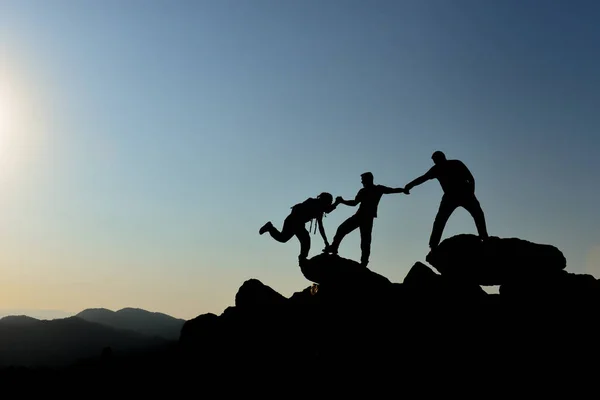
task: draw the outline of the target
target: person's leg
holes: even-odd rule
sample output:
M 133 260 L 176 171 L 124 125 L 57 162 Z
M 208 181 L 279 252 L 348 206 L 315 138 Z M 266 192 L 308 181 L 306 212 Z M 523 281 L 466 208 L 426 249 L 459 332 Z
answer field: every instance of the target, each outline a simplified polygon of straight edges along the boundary
M 462 205 L 464 209 L 468 211 L 473 218 L 479 235 L 482 240 L 488 239 L 488 235 L 485 218 L 483 211 L 477 198 L 474 196 L 464 201 Z
M 285 219 L 281 232 L 271 224 L 269 222 L 266 230 L 270 234 L 272 238 L 279 242 L 284 243 L 288 242 L 295 234 L 295 223 L 294 219 L 289 216 Z
M 340 224 L 340 226 L 338 227 L 335 235 L 333 241 L 330 246 L 326 249 L 328 253 L 337 254 L 340 244 L 343 239 L 346 235 L 350 233 L 354 230 L 359 227 L 359 218 L 355 215 L 353 215 Z
M 433 225 L 429 243 L 431 250 L 435 249 L 439 243 L 444 229 L 447 222 L 450 216 L 457 207 L 457 204 L 455 200 L 447 197 L 448 196 L 443 196 L 436 216 Z
M 295 231 L 295 234 L 300 243 L 299 263 L 301 263 L 307 259 L 309 253 L 311 242 L 310 238 L 310 234 L 307 229 L 303 226 L 298 226 Z
M 372 238 L 372 232 L 374 220 L 373 218 L 364 218 L 361 222 L 359 228 L 360 228 L 361 242 L 361 265 L 365 267 L 367 266 L 369 261 L 370 253 Z
M 259 230 L 259 234 L 262 235 L 267 232 L 269 231 L 269 229 L 273 227 L 273 225 L 271 221 L 267 221 Z

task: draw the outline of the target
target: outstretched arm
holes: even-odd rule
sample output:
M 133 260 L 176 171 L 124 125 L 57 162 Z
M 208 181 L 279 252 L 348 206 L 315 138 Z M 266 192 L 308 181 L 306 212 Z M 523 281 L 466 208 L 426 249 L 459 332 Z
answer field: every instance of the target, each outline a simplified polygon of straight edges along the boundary
M 345 205 L 354 207 L 355 206 L 358 204 L 358 201 L 354 200 L 345 200 L 340 196 L 336 198 L 336 202 L 340 203 L 338 204 L 343 204 Z
M 338 201 L 335 201 L 332 205 L 325 209 L 324 213 L 328 214 L 335 210 L 338 204 Z
M 410 191 L 413 187 L 417 186 L 431 179 L 435 178 L 433 167 L 431 169 L 421 176 L 415 179 L 406 185 L 404 188 L 406 192 Z
M 334 204 L 342 204 L 353 207 L 359 204 L 361 200 L 361 191 L 359 191 L 356 196 L 354 200 L 346 200 L 344 199 L 340 196 L 336 197 L 336 200 Z
M 380 185 L 381 188 L 384 194 L 406 193 L 409 192 L 403 188 L 391 188 L 386 186 Z

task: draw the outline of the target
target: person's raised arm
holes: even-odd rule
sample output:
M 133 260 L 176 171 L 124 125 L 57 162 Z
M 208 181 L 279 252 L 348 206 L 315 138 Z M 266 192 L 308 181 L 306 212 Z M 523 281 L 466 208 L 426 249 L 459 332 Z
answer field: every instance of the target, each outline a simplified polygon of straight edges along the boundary
M 328 207 L 323 211 L 327 214 L 328 214 L 332 212 L 336 209 L 339 203 L 337 200 Z
M 355 199 L 356 200 L 346 200 L 344 199 L 340 196 L 335 200 L 339 202 L 338 203 L 353 207 L 357 205 L 358 203 L 359 202 Z
M 382 190 L 383 193 L 386 194 L 405 193 L 408 191 L 403 188 L 393 188 L 382 185 L 379 185 Z
M 362 188 L 357 194 L 354 200 L 346 200 L 339 196 L 336 199 L 336 203 L 354 207 L 355 206 L 359 204 L 361 200 L 361 198 Z
M 435 166 L 428 171 L 426 173 L 415 179 L 409 183 L 404 187 L 406 193 L 408 193 L 412 188 L 421 184 L 431 179 L 435 178 L 435 169 L 434 171 Z

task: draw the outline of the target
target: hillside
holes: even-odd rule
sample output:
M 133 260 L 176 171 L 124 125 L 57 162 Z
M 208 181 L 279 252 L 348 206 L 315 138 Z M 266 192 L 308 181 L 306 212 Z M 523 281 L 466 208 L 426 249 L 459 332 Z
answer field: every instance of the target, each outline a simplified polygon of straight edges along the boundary
M 100 324 L 89 322 L 77 317 L 51 320 L 38 320 L 30 317 L 20 316 L 11 316 L 0 319 L 0 367 L 15 366 L 28 366 L 32 367 L 66 365 L 74 363 L 81 359 L 99 356 L 104 348 L 110 347 L 113 353 L 118 353 L 149 348 L 163 344 L 164 340 L 148 337 L 135 332 L 116 329 Z
M 182 391 L 216 390 L 223 396 L 240 392 L 281 396 L 282 390 L 313 396 L 318 394 L 355 395 L 364 389 L 372 397 L 379 393 L 418 393 L 422 396 L 439 392 L 478 395 L 506 392 L 523 394 L 526 389 L 538 396 L 557 393 L 560 388 L 585 390 L 593 388 L 598 371 L 595 361 L 600 355 L 597 342 L 600 332 L 596 316 L 600 298 L 600 280 L 590 275 L 569 273 L 566 269 L 566 259 L 557 247 L 516 238 L 492 238 L 484 244 L 471 235 L 459 235 L 445 240 L 423 261 L 416 261 L 402 283 L 394 282 L 352 260 L 325 254 L 316 255 L 299 269 L 312 283 L 288 298 L 256 279 L 249 279 L 240 287 L 231 306 L 219 315 L 206 312 L 184 323 L 177 346 L 158 352 L 146 352 L 117 360 L 99 358 L 85 365 L 75 365 L 56 373 L 28 371 L 13 372 L 11 382 L 68 382 L 76 377 L 80 382 L 107 388 L 127 387 L 154 392 L 157 385 Z M 500 285 L 500 294 L 488 294 L 481 288 L 488 285 Z M 21 320 L 21 325 L 37 324 L 30 320 Z M 151 389 L 143 385 L 150 380 L 154 383 Z
M 80 311 L 76 316 L 87 321 L 103 324 L 118 329 L 131 330 L 147 336 L 154 336 L 161 337 L 168 340 L 177 340 L 185 320 L 176 318 L 159 312 L 152 312 L 137 308 L 124 308 L 117 311 L 114 311 L 103 308 L 93 308 Z
M 231 365 L 258 385 L 275 380 L 294 386 L 309 382 L 311 386 L 334 388 L 338 391 L 364 385 L 373 389 L 419 383 L 420 389 L 464 383 L 466 389 L 480 387 L 490 390 L 521 385 L 557 384 L 586 379 L 598 371 L 589 364 L 600 356 L 597 344 L 600 328 L 595 318 L 600 302 L 600 281 L 591 275 L 569 273 L 566 269 L 566 259 L 557 247 L 516 238 L 493 238 L 483 243 L 474 235 L 458 235 L 446 240 L 422 262 L 416 261 L 402 283 L 395 283 L 352 260 L 323 253 L 314 257 L 300 269 L 304 276 L 315 284 L 287 298 L 256 279 L 247 280 L 236 294 L 235 303 L 220 315 L 203 314 L 185 323 L 180 340 L 182 365 L 194 365 L 194 360 L 203 360 L 202 366 L 195 366 L 196 373 L 223 372 Z M 488 285 L 500 285 L 500 294 L 489 294 L 481 288 Z

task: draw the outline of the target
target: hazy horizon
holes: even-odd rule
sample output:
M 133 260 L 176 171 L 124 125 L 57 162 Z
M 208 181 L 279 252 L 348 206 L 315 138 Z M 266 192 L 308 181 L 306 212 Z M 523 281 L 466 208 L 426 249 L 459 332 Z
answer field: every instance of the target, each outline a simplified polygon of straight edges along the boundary
M 9 316 L 26 316 L 42 320 L 51 319 L 57 319 L 70 317 L 75 315 L 77 313 L 66 312 L 61 310 L 43 309 L 0 309 L 0 319 Z
M 280 243 L 257 231 L 269 219 L 279 228 L 293 205 L 324 190 L 351 200 L 360 188 L 360 173 L 372 171 L 377 184 L 403 186 L 432 167 L 431 155 L 436 149 L 465 162 L 476 178 L 476 193 L 484 210 L 490 235 L 518 238 L 556 246 L 566 255 L 568 272 L 600 275 L 600 189 L 598 185 L 600 105 L 599 3 L 582 0 L 569 2 L 442 0 L 373 1 L 342 0 L 279 2 L 274 0 L 141 2 L 137 0 L 95 2 L 3 0 L 0 11 L 0 309 L 80 311 L 87 308 L 140 308 L 187 319 L 209 312 L 218 314 L 234 303 L 236 291 L 245 280 L 255 278 L 286 296 L 310 286 L 297 267 L 298 240 Z M 415 262 L 425 260 L 431 228 L 441 196 L 439 184 L 432 180 L 405 194 L 385 195 L 374 226 L 370 270 L 400 283 Z M 476 231 L 471 217 L 461 208 L 450 217 L 442 238 Z M 342 205 L 323 221 L 330 241 L 338 225 L 356 210 Z M 360 255 L 358 230 L 344 239 L 339 256 L 358 260 Z M 320 253 L 323 246 L 319 233 L 312 235 L 311 257 Z
M 104 307 L 91 307 L 75 311 L 70 311 L 47 309 L 0 309 L 0 319 L 10 316 L 26 316 L 42 320 L 62 319 L 75 316 L 83 311 L 91 309 L 105 309 L 113 312 L 117 312 L 123 309 L 131 308 L 140 309 L 136 307 L 129 307 L 125 306 L 117 309 L 112 309 Z M 143 310 L 152 313 L 156 312 L 164 314 L 163 312 L 152 310 Z M 175 318 L 181 318 L 176 316 L 171 316 Z

